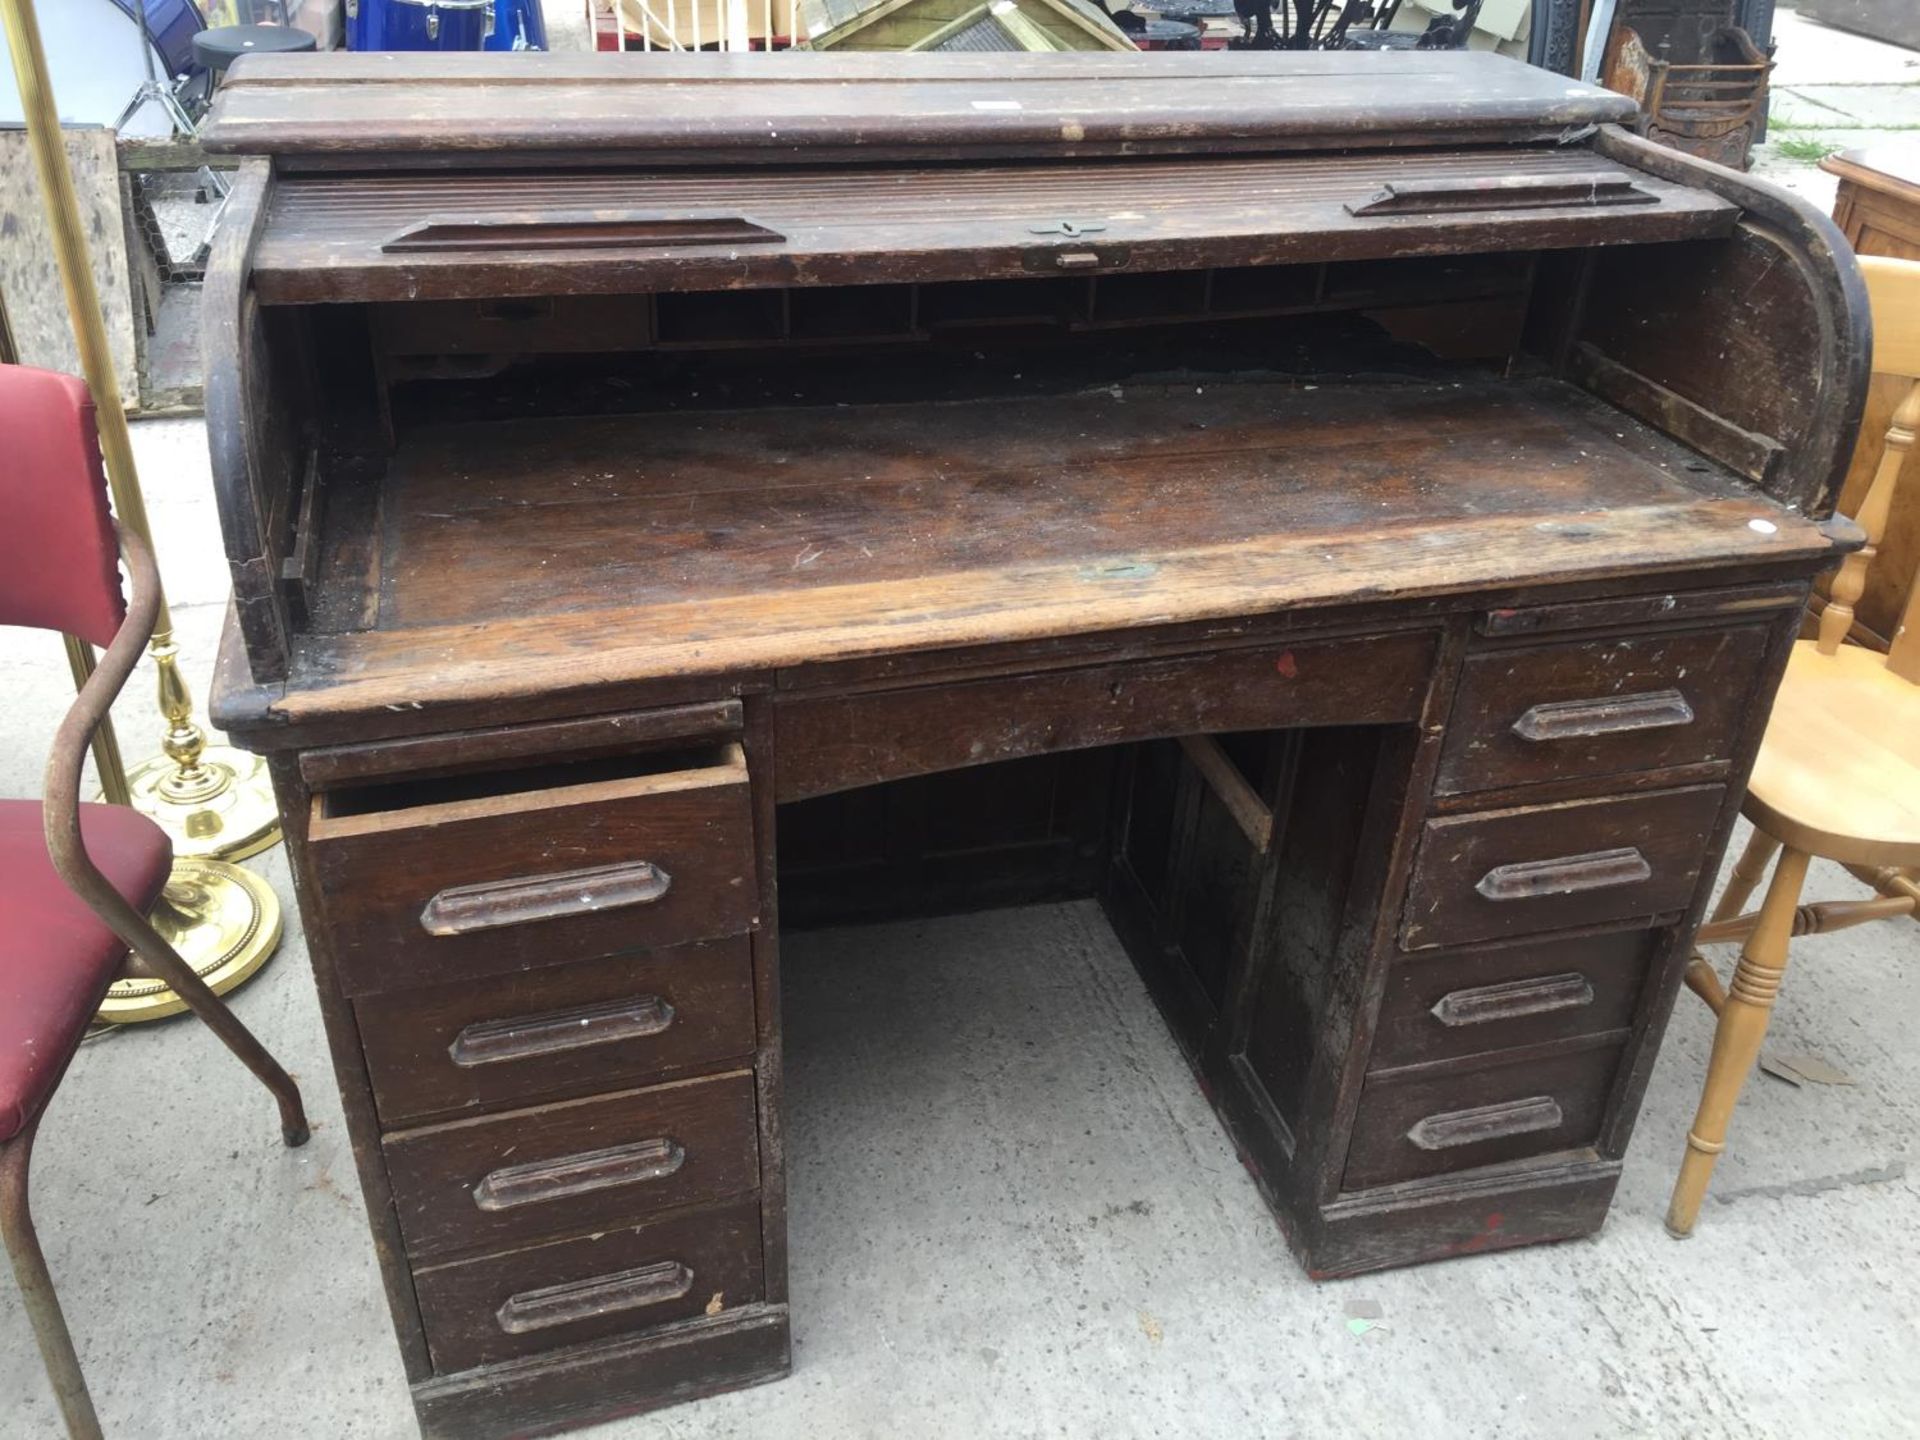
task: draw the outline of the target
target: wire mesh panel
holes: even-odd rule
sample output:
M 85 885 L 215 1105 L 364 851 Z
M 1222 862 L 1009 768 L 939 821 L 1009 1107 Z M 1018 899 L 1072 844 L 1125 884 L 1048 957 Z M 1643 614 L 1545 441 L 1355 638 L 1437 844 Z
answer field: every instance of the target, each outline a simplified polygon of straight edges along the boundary
M 227 183 L 191 143 L 122 143 L 120 177 L 137 358 L 139 407 L 143 413 L 176 413 L 199 409 L 202 385 L 199 345 L 199 295 L 214 231 L 224 207 Z

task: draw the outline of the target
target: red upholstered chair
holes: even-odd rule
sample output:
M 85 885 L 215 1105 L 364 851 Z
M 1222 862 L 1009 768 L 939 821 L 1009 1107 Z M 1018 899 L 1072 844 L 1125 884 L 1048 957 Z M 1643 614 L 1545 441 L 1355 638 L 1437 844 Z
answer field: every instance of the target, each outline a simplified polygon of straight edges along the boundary
M 93 409 L 86 387 L 76 377 L 0 364 L 0 624 L 71 632 L 106 650 L 59 729 L 47 769 L 42 801 L 0 799 L 0 1229 L 68 1430 L 78 1440 L 102 1433 L 34 1229 L 28 1203 L 28 1166 L 38 1122 L 108 988 L 136 954 L 145 971 L 167 983 L 275 1095 L 287 1145 L 304 1144 L 309 1130 L 294 1081 L 144 918 L 170 875 L 171 845 L 161 828 L 133 809 L 79 802 L 83 760 L 94 731 L 130 675 L 153 630 L 160 597 L 152 552 L 132 534 L 117 535 L 109 512 Z M 131 580 L 132 602 L 122 600 L 118 560 L 124 554 Z

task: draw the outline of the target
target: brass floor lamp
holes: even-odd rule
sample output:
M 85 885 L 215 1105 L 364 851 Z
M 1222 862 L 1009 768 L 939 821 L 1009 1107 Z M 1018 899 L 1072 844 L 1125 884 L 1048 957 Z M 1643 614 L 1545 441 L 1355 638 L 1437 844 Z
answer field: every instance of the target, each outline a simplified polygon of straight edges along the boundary
M 106 800 L 134 805 L 166 828 L 174 841 L 175 867 L 153 923 L 216 992 L 226 993 L 258 970 L 278 945 L 283 923 L 278 899 L 264 881 L 230 861 L 261 852 L 280 838 L 272 791 L 258 759 L 227 747 L 210 747 L 193 719 L 190 693 L 179 671 L 171 614 L 163 596 L 149 653 L 156 667 L 160 708 L 166 722 L 161 753 L 126 771 L 110 726 L 103 726 L 93 752 Z M 64 146 L 32 0 L 0 0 L 0 8 L 66 299 L 86 381 L 95 398 L 102 447 L 117 519 L 151 544 L 151 533 Z M 185 1005 L 161 982 L 136 977 L 117 983 L 100 1011 L 102 1021 L 121 1023 L 179 1013 Z M 66 650 L 78 684 L 93 670 L 94 656 L 86 643 L 69 636 Z M 12 340 L 0 318 L 0 335 L 12 360 Z

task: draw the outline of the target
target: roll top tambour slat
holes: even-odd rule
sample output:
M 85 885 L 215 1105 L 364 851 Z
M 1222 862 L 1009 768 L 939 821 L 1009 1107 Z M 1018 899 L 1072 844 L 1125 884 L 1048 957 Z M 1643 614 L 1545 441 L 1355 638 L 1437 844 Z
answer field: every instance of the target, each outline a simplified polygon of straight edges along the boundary
M 1726 235 L 1740 212 L 1726 200 L 1566 147 L 1430 153 L 1220 158 L 1202 166 L 1162 160 L 922 168 L 892 167 L 640 174 L 594 170 L 288 177 L 277 189 L 253 271 L 257 292 L 266 304 L 499 297 L 554 293 L 557 272 L 570 294 L 879 283 L 909 276 L 923 283 L 1058 273 L 1060 256 L 1094 254 L 1098 273 L 1119 273 L 1688 240 Z M 1450 202 L 1421 212 L 1367 210 L 1388 184 L 1444 190 Z M 629 245 L 579 217 L 646 216 Z M 517 248 L 488 242 L 504 228 L 545 237 Z M 446 238 L 424 248 L 411 238 L 430 232 Z M 1631 190 L 1636 204 L 1615 203 L 1614 189 Z M 671 244 L 675 216 L 689 239 Z M 1569 199 L 1569 184 L 1590 198 Z

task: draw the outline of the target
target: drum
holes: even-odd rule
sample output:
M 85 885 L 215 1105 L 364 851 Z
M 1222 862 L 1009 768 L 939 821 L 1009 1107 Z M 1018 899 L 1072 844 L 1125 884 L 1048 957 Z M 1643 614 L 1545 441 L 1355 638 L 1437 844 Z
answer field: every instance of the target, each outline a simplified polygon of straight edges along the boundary
M 189 0 L 154 0 L 146 6 L 154 41 L 144 38 L 131 6 L 116 0 L 61 0 L 56 4 L 39 4 L 37 10 L 51 87 L 63 124 L 115 126 L 150 74 L 165 85 L 192 69 L 191 38 L 205 26 Z M 4 34 L 0 31 L 0 127 L 23 125 L 25 119 Z M 118 127 L 122 138 L 159 139 L 173 133 L 161 106 L 148 102 Z M 199 73 L 192 84 L 203 87 L 206 77 Z M 193 96 L 182 96 L 191 110 Z
M 496 51 L 545 51 L 548 47 L 545 23 L 541 0 L 495 0 L 495 19 L 492 33 L 485 42 L 485 49 Z
M 144 7 L 148 32 L 165 64 L 165 75 L 177 78 L 189 74 L 195 67 L 192 46 L 193 35 L 205 29 L 205 21 L 193 0 L 145 0 Z M 115 5 L 132 19 L 137 15 L 136 0 L 115 0 Z
M 1158 18 L 1146 21 L 1144 28 L 1130 35 L 1138 48 L 1144 51 L 1177 50 L 1196 51 L 1202 49 L 1202 28 L 1198 22 Z
M 350 49 L 369 51 L 477 51 L 483 48 L 493 28 L 495 0 L 358 0 L 349 10 L 348 39 Z

